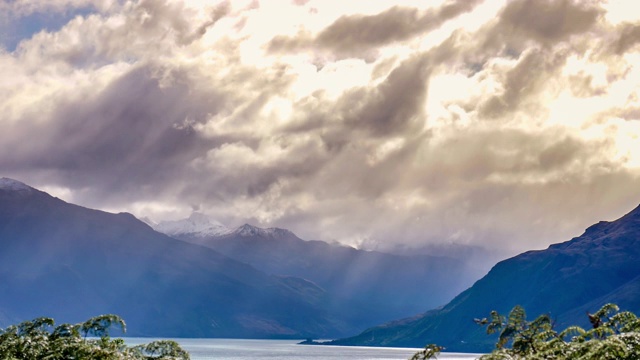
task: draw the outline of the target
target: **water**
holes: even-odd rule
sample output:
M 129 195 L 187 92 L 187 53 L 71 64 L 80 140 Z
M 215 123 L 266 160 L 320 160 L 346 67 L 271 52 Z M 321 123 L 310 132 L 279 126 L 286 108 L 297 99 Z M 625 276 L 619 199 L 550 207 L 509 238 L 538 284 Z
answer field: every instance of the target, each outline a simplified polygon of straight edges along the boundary
M 335 360 L 339 359 L 356 360 L 407 360 L 416 352 L 422 349 L 396 348 L 364 347 L 319 346 L 297 345 L 298 340 L 260 340 L 238 339 L 174 339 L 186 350 L 190 353 L 192 360 L 274 360 Z M 468 360 L 477 358 L 480 354 L 442 353 L 437 359 L 450 360 Z M 132 345 L 150 342 L 155 339 L 143 338 L 125 338 L 127 344 Z

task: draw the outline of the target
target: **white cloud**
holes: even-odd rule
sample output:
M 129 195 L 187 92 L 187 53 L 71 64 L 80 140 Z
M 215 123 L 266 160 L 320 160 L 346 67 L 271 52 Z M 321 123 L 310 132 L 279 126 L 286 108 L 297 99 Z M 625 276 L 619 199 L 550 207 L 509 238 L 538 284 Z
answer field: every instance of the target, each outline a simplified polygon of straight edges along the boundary
M 148 1 L 92 2 L 93 10 L 70 18 L 60 29 L 39 31 L 23 39 L 15 52 L 0 52 L 0 124 L 5 130 L 0 136 L 0 166 L 11 176 L 52 189 L 89 207 L 126 210 L 160 219 L 187 215 L 194 204 L 231 226 L 251 220 L 259 225 L 288 227 L 306 238 L 338 240 L 362 246 L 459 242 L 518 251 L 568 239 L 593 222 L 621 215 L 640 201 L 640 190 L 634 185 L 640 175 L 638 83 L 640 56 L 633 25 L 640 20 L 614 2 L 598 4 L 567 1 L 435 2 L 426 10 L 421 2 L 348 2 L 310 1 L 298 6 L 292 2 L 250 2 Z M 71 13 L 89 3 L 71 0 L 54 2 L 12 2 L 15 24 L 30 13 L 52 10 Z

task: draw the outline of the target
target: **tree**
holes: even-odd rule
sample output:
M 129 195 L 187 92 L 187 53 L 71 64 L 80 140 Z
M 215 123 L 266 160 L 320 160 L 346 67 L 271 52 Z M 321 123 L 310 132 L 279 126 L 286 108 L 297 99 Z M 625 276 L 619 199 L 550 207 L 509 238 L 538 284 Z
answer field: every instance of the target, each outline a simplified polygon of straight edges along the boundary
M 640 359 L 640 321 L 635 314 L 628 312 L 620 312 L 618 307 L 613 304 L 606 304 L 594 314 L 586 313 L 592 325 L 592 329 L 586 330 L 578 326 L 571 326 L 559 333 L 554 330 L 549 315 L 542 315 L 530 322 L 526 321 L 525 311 L 518 305 L 511 311 L 506 321 L 499 321 L 503 318 L 496 311 L 492 312 L 492 320 L 487 329 L 488 334 L 500 331 L 499 339 L 493 352 L 481 357 L 481 360 L 514 359 L 578 359 L 582 360 L 625 359 Z
M 419 360 L 436 359 L 438 354 L 445 348 L 438 346 L 434 344 L 430 344 L 424 347 L 426 348 L 414 354 L 410 360 Z
M 98 316 L 77 324 L 63 324 L 56 326 L 52 318 L 39 318 L 16 325 L 10 326 L 0 331 L 0 358 L 8 360 L 58 360 L 81 359 L 117 360 L 190 360 L 189 354 L 174 341 L 164 340 L 128 347 L 122 339 L 110 339 L 109 334 L 109 329 L 116 324 L 125 332 L 126 324 L 118 315 L 107 314 Z M 87 335 L 97 337 L 87 339 Z
M 547 359 L 570 360 L 640 360 L 640 320 L 633 312 L 622 311 L 614 304 L 607 304 L 593 314 L 586 313 L 593 328 L 586 330 L 578 326 L 571 326 L 559 333 L 554 330 L 550 316 L 546 314 L 541 315 L 531 322 L 527 321 L 524 309 L 519 306 L 514 307 L 506 317 L 495 311 L 491 312 L 489 318 L 473 319 L 477 324 L 487 327 L 487 334 L 499 333 L 496 349 L 492 353 L 482 356 L 480 360 L 540 360 Z M 435 345 L 428 345 L 424 350 L 415 354 L 412 360 L 431 359 L 435 357 L 441 349 Z

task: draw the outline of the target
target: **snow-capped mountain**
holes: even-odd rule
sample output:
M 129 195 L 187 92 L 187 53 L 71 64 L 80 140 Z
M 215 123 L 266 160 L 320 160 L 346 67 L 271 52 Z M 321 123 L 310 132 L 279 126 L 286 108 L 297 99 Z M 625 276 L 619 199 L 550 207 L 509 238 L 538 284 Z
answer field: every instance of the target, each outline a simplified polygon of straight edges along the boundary
M 232 236 L 233 235 L 244 237 L 256 236 L 269 237 L 283 237 L 296 236 L 290 231 L 285 229 L 277 228 L 261 228 L 253 226 L 248 224 L 244 224 L 231 232 Z
M 157 223 L 147 217 L 140 218 L 141 220 L 148 224 L 155 230 L 170 236 L 196 238 L 201 238 L 225 236 L 253 237 L 254 236 L 270 238 L 291 237 L 296 237 L 293 233 L 288 230 L 279 228 L 262 228 L 247 224 L 242 225 L 234 229 L 226 226 L 202 213 L 194 212 L 187 219 L 168 221 L 164 221 Z
M 217 236 L 229 233 L 231 230 L 219 222 L 210 218 L 206 215 L 198 212 L 194 212 L 186 219 L 171 221 L 164 221 L 157 223 L 155 223 L 148 218 L 142 219 L 156 231 L 172 236 L 179 235 L 188 235 L 196 237 L 202 237 Z

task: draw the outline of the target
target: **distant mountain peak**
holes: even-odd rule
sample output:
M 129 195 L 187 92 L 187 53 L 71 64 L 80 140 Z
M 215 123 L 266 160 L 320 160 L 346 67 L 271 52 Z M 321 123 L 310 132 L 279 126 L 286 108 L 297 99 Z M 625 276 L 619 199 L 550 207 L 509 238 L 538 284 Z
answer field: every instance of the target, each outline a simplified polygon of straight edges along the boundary
M 144 221 L 157 231 L 170 235 L 190 234 L 200 237 L 215 236 L 225 234 L 231 232 L 228 228 L 219 222 L 202 213 L 197 212 L 193 212 L 188 218 L 180 220 L 170 221 L 163 221 L 159 223 L 155 223 L 151 220 L 147 218 Z
M 34 190 L 33 188 L 19 181 L 9 178 L 4 177 L 0 178 L 0 190 L 10 191 L 23 192 L 30 192 Z
M 249 224 L 246 223 L 238 228 L 233 232 L 239 235 L 246 236 L 250 236 L 260 234 L 261 230 L 263 230 L 263 229 L 253 226 Z
M 254 236 L 263 236 L 267 237 L 272 236 L 296 236 L 288 230 L 279 228 L 262 228 L 251 225 L 246 223 L 239 227 L 232 232 L 232 234 L 245 237 Z

